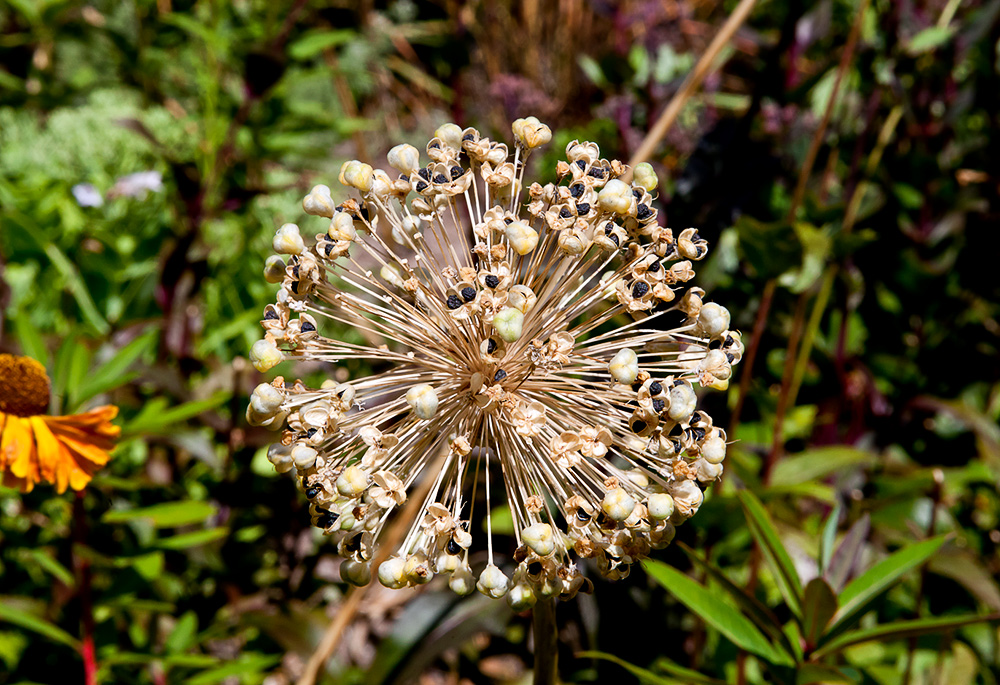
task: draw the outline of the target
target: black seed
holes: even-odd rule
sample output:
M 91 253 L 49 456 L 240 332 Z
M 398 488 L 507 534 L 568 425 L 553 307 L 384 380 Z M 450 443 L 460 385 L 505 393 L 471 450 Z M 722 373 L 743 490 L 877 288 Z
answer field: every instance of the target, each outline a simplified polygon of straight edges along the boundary
M 362 536 L 361 532 L 349 540 L 345 546 L 346 549 L 351 552 L 355 552 L 359 550 L 361 546 Z
M 507 373 L 504 369 L 499 369 L 494 376 L 494 382 L 499 382 L 503 380 L 507 377 Z
M 451 168 L 450 172 L 451 180 L 455 180 L 462 176 L 463 172 L 462 167 L 456 165 Z
M 367 207 L 361 207 L 359 211 L 359 216 L 366 222 L 370 221 L 370 215 L 369 211 Z
M 311 428 L 306 431 L 306 437 L 308 438 L 312 438 L 316 433 L 318 429 L 316 428 Z
M 334 246 L 333 243 L 328 243 L 324 244 L 324 249 L 326 257 L 330 257 L 331 254 Z
M 559 216 L 562 218 L 571 218 L 573 215 L 568 207 L 563 207 L 560 211 Z
M 711 350 L 719 349 L 722 345 L 722 341 L 721 341 L 717 339 L 713 340 L 709 343 L 708 348 Z
M 404 181 L 408 181 L 410 180 L 410 176 L 406 174 L 400 174 L 399 179 Z
M 704 439 L 706 433 L 705 429 L 700 427 L 695 428 L 691 429 L 693 434 L 696 441 L 700 441 Z
M 597 522 L 599 526 L 604 527 L 608 527 L 609 525 L 613 525 L 613 521 L 602 511 L 597 514 Z
M 429 181 L 431 176 L 430 170 L 426 168 L 422 168 L 417 172 L 418 176 L 426 181 Z
M 475 139 L 475 138 L 474 134 L 470 132 L 465 134 L 462 139 L 464 141 L 471 141 Z
M 305 492 L 308 499 L 313 499 L 320 493 L 321 489 L 316 486 L 310 486 Z
M 644 431 L 647 427 L 647 423 L 641 420 L 637 420 L 632 424 L 632 428 L 633 432 L 638 434 Z
M 305 321 L 301 323 L 300 330 L 303 332 L 313 332 L 317 330 L 315 325 L 309 321 Z
M 417 192 L 423 192 L 428 186 L 428 184 L 424 181 L 422 180 L 417 182 L 416 188 Z
M 576 207 L 578 216 L 583 216 L 587 215 L 590 211 L 590 203 L 577 203 Z
M 456 295 L 450 295 L 447 299 L 446 303 L 448 308 L 453 310 L 458 308 L 462 306 L 462 302 L 460 298 Z
M 605 235 L 609 235 L 613 232 L 614 224 L 611 222 L 607 222 L 604 226 L 604 231 Z
M 593 167 L 588 173 L 588 175 L 594 178 L 600 179 L 604 179 L 604 170 L 598 167 Z
M 542 570 L 542 564 L 536 560 L 527 566 L 527 570 L 528 574 L 534 576 L 540 574 Z
M 649 290 L 648 284 L 643 281 L 637 281 L 634 285 L 632 289 L 632 294 L 633 298 L 639 299 L 645 295 Z
M 657 381 L 655 381 L 649 385 L 649 391 L 651 395 L 658 395 L 663 391 L 663 387 L 661 383 Z
M 644 220 L 650 217 L 652 213 L 649 208 L 649 207 L 641 203 L 637 208 L 637 218 L 640 220 Z
M 453 539 L 449 539 L 446 548 L 447 553 L 453 555 L 457 555 L 461 553 L 462 549 L 460 545 Z
M 487 354 L 491 354 L 497 350 L 497 344 L 495 340 L 490 337 L 487 341 Z
M 432 149 L 436 149 L 440 148 L 440 144 L 438 141 L 434 141 L 430 143 L 428 147 Z
M 576 163 L 577 167 L 582 170 L 586 168 L 587 164 L 584 160 L 577 160 Z
M 299 292 L 299 281 L 292 281 L 290 286 L 293 293 L 298 294 Z
M 513 219 L 509 217 L 505 217 L 504 220 L 505 224 L 510 225 L 512 222 L 513 224 Z
M 328 512 L 318 518 L 317 524 L 322 528 L 328 528 L 335 524 L 340 515 L 332 512 Z
M 732 363 L 735 358 L 735 355 L 727 351 L 725 354 L 729 363 Z
M 500 280 L 497 276 L 492 274 L 485 275 L 485 284 L 490 288 L 496 288 L 499 284 Z
M 433 179 L 434 183 L 439 184 L 443 184 L 448 182 L 448 178 L 443 174 L 439 174 L 435 175 Z
M 300 275 L 300 270 L 299 263 L 298 265 L 297 263 L 293 265 L 292 270 L 293 278 L 295 279 L 299 279 Z
M 662 412 L 665 407 L 665 401 L 661 399 L 654 399 L 652 404 L 654 411 L 658 413 Z
M 590 522 L 591 518 L 582 508 L 578 508 L 576 512 L 576 516 L 579 521 L 584 522 Z
M 616 247 L 620 246 L 620 241 L 617 235 L 611 234 L 608 238 L 613 242 Z
M 571 196 L 575 199 L 581 197 L 585 189 L 583 183 L 579 183 L 572 185 L 569 189 Z
M 695 426 L 701 422 L 700 412 L 695 412 L 689 422 L 690 426 Z
M 476 295 L 476 289 L 470 286 L 467 286 L 461 290 L 461 296 L 466 302 L 470 302 L 475 299 Z
M 636 200 L 640 200 L 643 196 L 643 190 L 638 188 L 633 188 L 632 193 Z
M 265 311 L 264 320 L 275 320 L 280 319 L 278 315 L 273 309 L 269 309 Z
M 660 261 L 655 261 L 649 266 L 647 270 L 652 273 L 656 273 L 660 270 L 661 266 Z
M 697 245 L 696 248 L 697 254 L 697 258 L 701 258 L 707 251 L 707 248 L 703 245 Z

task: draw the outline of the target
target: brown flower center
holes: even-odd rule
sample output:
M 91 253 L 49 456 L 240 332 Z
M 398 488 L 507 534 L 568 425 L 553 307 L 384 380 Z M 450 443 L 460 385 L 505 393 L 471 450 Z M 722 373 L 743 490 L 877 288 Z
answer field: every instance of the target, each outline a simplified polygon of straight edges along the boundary
M 0 412 L 25 417 L 44 413 L 47 409 L 50 401 L 50 382 L 42 364 L 30 358 L 0 353 Z

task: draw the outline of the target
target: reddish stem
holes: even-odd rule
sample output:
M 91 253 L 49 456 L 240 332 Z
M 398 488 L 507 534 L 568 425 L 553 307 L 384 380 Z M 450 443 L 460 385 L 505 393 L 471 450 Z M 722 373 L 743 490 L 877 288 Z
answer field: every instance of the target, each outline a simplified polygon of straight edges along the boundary
M 94 639 L 95 625 L 93 616 L 91 594 L 91 570 L 89 560 L 76 553 L 76 548 L 84 546 L 87 534 L 87 521 L 84 506 L 84 493 L 80 490 L 76 495 L 73 507 L 73 526 L 74 548 L 73 558 L 76 575 L 78 596 L 80 601 L 82 638 L 81 653 L 83 660 L 85 685 L 97 685 L 98 681 L 97 673 L 98 669 Z

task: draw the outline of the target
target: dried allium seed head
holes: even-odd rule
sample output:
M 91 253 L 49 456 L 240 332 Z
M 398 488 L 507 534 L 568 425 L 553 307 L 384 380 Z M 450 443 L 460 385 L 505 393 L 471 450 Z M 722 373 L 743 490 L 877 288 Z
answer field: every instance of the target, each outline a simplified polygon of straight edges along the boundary
M 262 373 L 283 360 L 367 363 L 376 373 L 350 380 L 342 373 L 316 390 L 279 380 L 256 387 L 246 413 L 251 424 L 285 429 L 267 457 L 279 472 L 294 472 L 310 503 L 310 519 L 337 545 L 344 581 L 363 586 L 375 575 L 386 587 L 415 586 L 443 574 L 457 594 L 478 591 L 524 609 L 543 597 L 593 589 L 576 564 L 587 557 L 609 579 L 625 578 L 633 564 L 672 540 L 675 526 L 698 511 L 705 486 L 721 475 L 727 437 L 698 406 L 693 384 L 723 388 L 744 348 L 725 308 L 704 301 L 704 290 L 682 286 L 695 275 L 691 264 L 705 256 L 708 243 L 692 228 L 675 235 L 657 224 L 655 172 L 639 164 L 629 185 L 624 163 L 602 159 L 597 144 L 572 141 L 557 168 L 560 184 L 525 184 L 525 158 L 552 138 L 549 128 L 530 117 L 513 123 L 514 149 L 452 124 L 441 126 L 425 148 L 431 163 L 422 168 L 418 148 L 400 144 L 388 153 L 397 178 L 355 160 L 343 164 L 339 180 L 356 194 L 337 205 L 327 186 L 315 186 L 302 202 L 305 213 L 330 220 L 326 231 L 308 242 L 293 223 L 278 229 L 264 278 L 282 287 L 261 320 L 266 334 L 250 351 L 251 360 Z M 417 518 L 390 559 L 373 569 L 371 562 L 385 526 L 418 481 L 426 486 Z M 503 492 L 514 520 L 515 566 L 506 574 L 495 552 L 491 513 Z M 489 564 L 476 577 L 469 563 L 469 553 L 485 546 Z M 352 327 L 365 342 L 342 341 L 327 335 Z M 677 311 L 685 324 L 667 330 L 661 316 Z M 477 544 L 481 517 L 486 517 L 486 542 Z

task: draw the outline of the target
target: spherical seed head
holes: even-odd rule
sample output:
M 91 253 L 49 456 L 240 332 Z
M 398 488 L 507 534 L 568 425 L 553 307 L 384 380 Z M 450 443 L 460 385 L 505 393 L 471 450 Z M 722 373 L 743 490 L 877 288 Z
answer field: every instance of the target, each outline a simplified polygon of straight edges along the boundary
M 634 182 L 646 190 L 651 193 L 655 191 L 658 186 L 658 178 L 653 168 L 649 163 L 644 162 L 637 165 L 633 172 Z
M 728 329 L 730 322 L 730 312 L 724 307 L 715 303 L 706 303 L 701 308 L 698 318 L 698 327 L 708 338 L 715 338 Z
M 0 354 L 0 407 L 0 413 L 9 413 L 17 416 L 26 417 L 45 413 L 50 402 L 50 382 L 43 365 L 31 358 L 7 354 Z
M 697 406 L 693 386 L 720 387 L 742 354 L 742 343 L 724 315 L 703 303 L 704 291 L 684 285 L 695 275 L 691 263 L 706 256 L 707 243 L 691 228 L 678 235 L 656 223 L 653 169 L 637 166 L 630 185 L 627 165 L 603 158 L 596 143 L 573 141 L 555 170 L 559 183 L 530 183 L 523 160 L 552 133 L 538 121 L 528 117 L 513 124 L 513 145 L 492 141 L 473 130 L 444 125 L 427 145 L 428 165 L 414 146 L 396 146 L 388 155 L 398 177 L 353 160 L 340 173 L 350 196 L 333 200 L 327 187 L 315 186 L 303 202 L 305 212 L 329 220 L 304 238 L 293 223 L 278 231 L 276 250 L 265 278 L 282 286 L 261 322 L 267 332 L 250 356 L 264 372 L 283 359 L 305 362 L 310 375 L 325 361 L 379 370 L 366 378 L 350 378 L 342 367 L 317 389 L 279 378 L 255 391 L 247 408 L 248 422 L 285 431 L 268 456 L 277 470 L 292 472 L 309 498 L 311 522 L 335 545 L 346 581 L 363 585 L 376 570 L 368 566 L 414 482 L 430 486 L 415 522 L 377 576 L 388 587 L 413 586 L 444 573 L 455 592 L 507 596 L 515 609 L 529 606 L 535 599 L 590 590 L 575 564 L 592 557 L 608 579 L 625 578 L 631 565 L 673 538 L 673 527 L 697 511 L 705 485 L 721 475 L 725 436 Z M 492 550 L 507 543 L 496 536 L 490 513 L 505 496 L 519 538 L 512 573 L 498 567 Z M 473 576 L 467 559 L 484 551 L 488 564 L 480 579 Z M 687 316 L 676 329 L 655 320 L 672 310 Z M 360 335 L 345 340 L 336 334 L 353 325 Z

